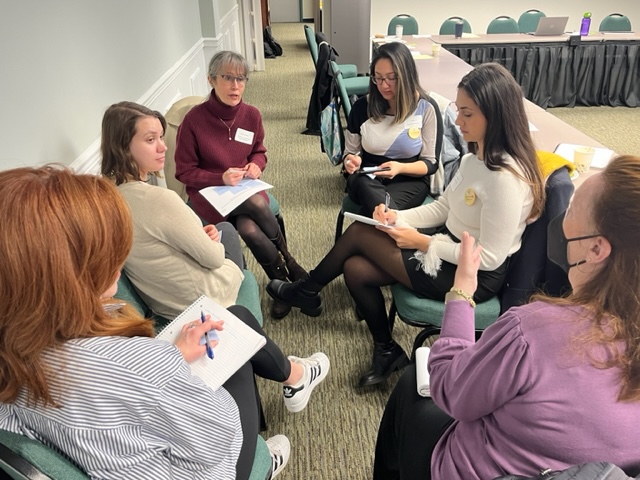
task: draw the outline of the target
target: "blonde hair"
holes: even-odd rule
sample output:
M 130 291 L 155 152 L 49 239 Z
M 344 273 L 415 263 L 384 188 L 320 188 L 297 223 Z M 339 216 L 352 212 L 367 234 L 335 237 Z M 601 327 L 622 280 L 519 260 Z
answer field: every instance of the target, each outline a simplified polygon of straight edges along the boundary
M 0 337 L 4 341 L 0 353 L 0 402 L 12 403 L 24 388 L 31 402 L 55 403 L 50 393 L 48 373 L 42 360 L 45 349 L 56 348 L 71 339 L 100 336 L 154 336 L 153 325 L 130 307 L 112 315 L 105 312 L 101 296 L 113 285 L 132 245 L 132 224 L 128 207 L 114 185 L 106 179 L 91 175 L 77 175 L 62 167 L 47 166 L 39 168 L 21 168 L 0 172 L 0 217 L 4 220 L 0 234 L 0 317 Z

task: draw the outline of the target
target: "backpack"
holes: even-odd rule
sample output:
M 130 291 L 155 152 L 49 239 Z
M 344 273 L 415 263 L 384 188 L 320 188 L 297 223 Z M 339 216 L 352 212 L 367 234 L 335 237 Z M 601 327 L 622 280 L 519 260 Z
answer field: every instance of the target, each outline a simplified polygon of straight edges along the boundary
M 533 477 L 529 477 L 517 475 L 508 475 L 495 478 L 494 480 L 632 480 L 624 471 L 615 465 L 607 462 L 591 462 L 573 466 L 561 471 L 551 471 L 550 469 L 544 470 L 537 476 Z
M 270 26 L 264 27 L 263 38 L 265 45 L 265 52 L 267 44 L 268 44 L 271 50 L 275 56 L 280 56 L 283 54 L 283 50 L 281 46 L 275 39 L 272 34 Z

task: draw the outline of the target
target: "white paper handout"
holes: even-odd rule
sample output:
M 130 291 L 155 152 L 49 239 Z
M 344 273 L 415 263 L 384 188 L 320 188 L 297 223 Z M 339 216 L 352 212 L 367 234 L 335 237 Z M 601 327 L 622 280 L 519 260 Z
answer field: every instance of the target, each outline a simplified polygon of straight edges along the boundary
M 595 152 L 591 163 L 591 167 L 602 169 L 606 167 L 614 153 L 611 149 L 594 147 Z M 574 153 L 575 149 L 583 146 L 584 145 L 560 143 L 553 152 L 570 161 L 574 162 Z
M 345 212 L 344 215 L 347 218 L 364 223 L 370 225 L 376 226 L 380 226 L 386 228 L 393 228 L 393 225 L 386 225 L 372 218 L 356 214 L 349 212 Z
M 226 216 L 251 196 L 258 192 L 272 188 L 272 185 L 258 179 L 242 179 L 236 186 L 214 186 L 202 188 L 199 192 L 221 215 Z

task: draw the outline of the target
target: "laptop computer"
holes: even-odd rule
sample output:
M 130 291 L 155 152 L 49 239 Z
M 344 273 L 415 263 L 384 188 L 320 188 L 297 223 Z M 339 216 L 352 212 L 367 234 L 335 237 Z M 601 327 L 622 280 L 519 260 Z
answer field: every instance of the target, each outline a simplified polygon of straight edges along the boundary
M 568 21 L 569 16 L 565 16 L 561 17 L 542 17 L 540 18 L 535 32 L 529 32 L 529 34 L 537 36 L 556 36 L 564 34 L 566 25 Z

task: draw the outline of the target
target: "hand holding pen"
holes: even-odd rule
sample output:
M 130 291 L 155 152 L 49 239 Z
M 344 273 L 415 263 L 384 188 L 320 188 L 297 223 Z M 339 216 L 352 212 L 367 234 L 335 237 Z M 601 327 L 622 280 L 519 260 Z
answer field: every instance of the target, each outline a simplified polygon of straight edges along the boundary
M 397 212 L 389 208 L 390 199 L 386 199 L 385 204 L 381 204 L 376 207 L 373 213 L 373 218 L 379 222 L 386 225 L 395 225 L 397 218 Z
M 214 354 L 212 346 L 211 348 L 211 343 L 209 331 L 208 330 L 204 332 L 205 343 L 207 355 L 210 359 L 214 360 Z M 204 324 L 206 323 L 206 318 L 204 313 L 201 309 L 201 323 Z M 219 338 L 215 330 L 212 330 L 213 334 L 211 336 L 215 336 L 217 341 Z
M 219 340 L 217 330 L 222 330 L 224 322 L 217 320 L 212 320 L 205 315 L 205 322 L 203 323 L 201 318 L 188 323 L 183 326 L 179 337 L 175 342 L 175 346 L 180 350 L 183 356 L 188 363 L 192 362 L 198 359 L 207 351 L 207 347 L 214 348 L 217 344 Z M 207 343 L 204 334 L 208 336 L 209 340 Z M 206 342 L 207 346 L 203 345 Z

